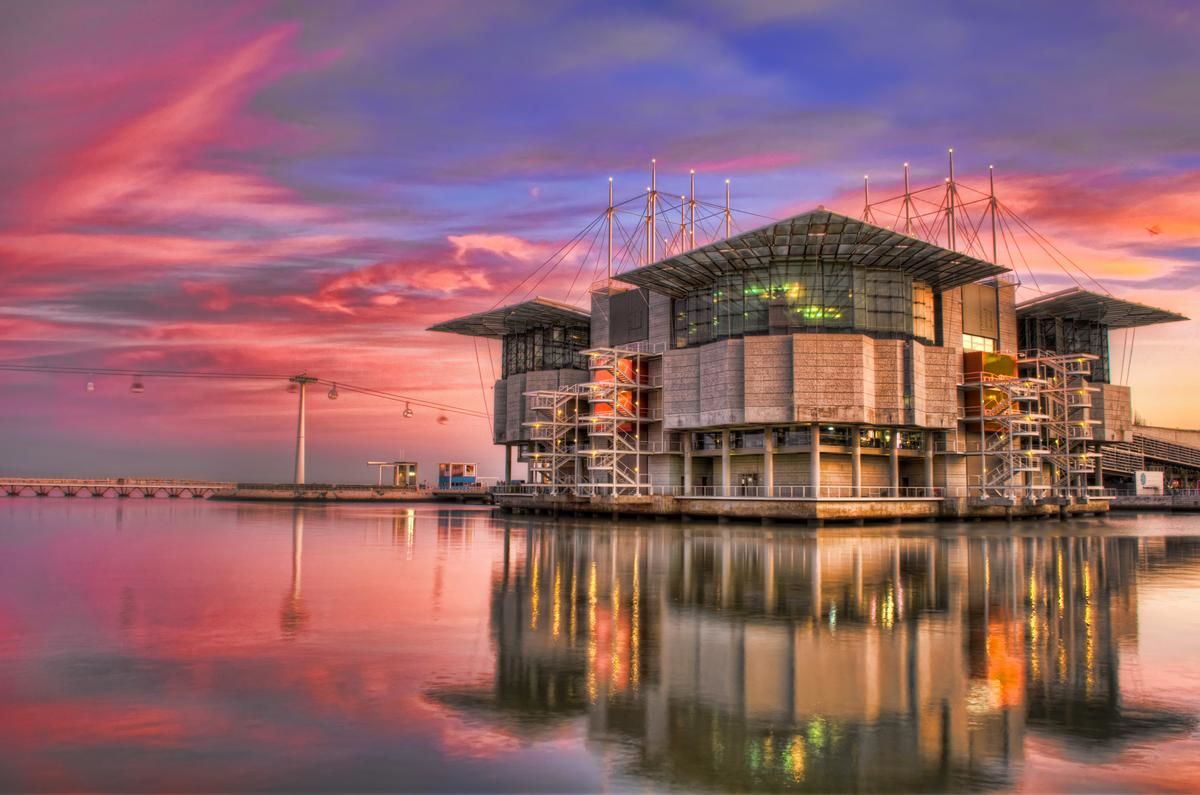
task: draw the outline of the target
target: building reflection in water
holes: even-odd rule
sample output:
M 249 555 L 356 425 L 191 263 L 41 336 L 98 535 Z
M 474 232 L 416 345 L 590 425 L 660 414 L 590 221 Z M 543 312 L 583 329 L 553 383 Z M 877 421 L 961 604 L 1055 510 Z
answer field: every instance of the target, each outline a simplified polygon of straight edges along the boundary
M 493 578 L 491 623 L 497 658 L 491 688 L 438 689 L 429 696 L 463 710 L 531 730 L 585 715 L 592 739 L 623 754 L 627 772 L 678 785 L 735 789 L 844 789 L 921 790 L 1000 786 L 1013 782 L 1029 729 L 1110 742 L 1138 732 L 1188 728 L 1185 717 L 1121 702 L 1118 657 L 1122 643 L 1136 639 L 1139 539 L 1094 537 L 922 538 L 720 532 L 530 529 L 505 531 L 503 563 Z

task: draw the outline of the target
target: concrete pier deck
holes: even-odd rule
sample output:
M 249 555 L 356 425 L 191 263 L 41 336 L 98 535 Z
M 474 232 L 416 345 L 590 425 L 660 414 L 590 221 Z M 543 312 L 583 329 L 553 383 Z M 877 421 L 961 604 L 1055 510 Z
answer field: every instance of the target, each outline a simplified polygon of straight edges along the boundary
M 521 493 L 497 493 L 494 497 L 496 505 L 505 512 L 565 515 L 631 516 L 673 518 L 704 518 L 716 520 L 760 520 L 766 522 L 794 522 L 811 524 L 980 519 L 987 518 L 1014 519 L 1060 517 L 1106 513 L 1110 509 L 1108 500 L 1092 500 L 1069 503 L 1048 500 L 1014 504 L 997 500 L 991 502 L 964 498 L 920 497 L 789 499 L 753 497 L 688 497 L 665 495 L 614 496 L 608 495 L 582 496 Z
M 217 500 L 271 502 L 375 502 L 396 503 L 442 501 L 465 502 L 491 502 L 491 494 L 484 488 L 464 489 L 424 489 L 404 487 L 352 484 L 271 484 L 239 483 L 230 488 L 216 492 L 211 498 Z

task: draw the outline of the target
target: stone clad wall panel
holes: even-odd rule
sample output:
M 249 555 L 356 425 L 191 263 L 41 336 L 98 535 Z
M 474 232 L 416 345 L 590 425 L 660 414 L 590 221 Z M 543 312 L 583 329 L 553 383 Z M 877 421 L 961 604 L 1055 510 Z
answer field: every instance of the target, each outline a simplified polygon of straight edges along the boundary
M 866 393 L 865 388 L 868 383 L 866 363 L 871 357 L 863 350 L 872 342 L 862 335 L 850 334 L 792 334 L 794 418 L 798 422 L 870 422 L 869 415 L 874 396 Z
M 664 419 L 666 427 L 671 428 L 699 427 L 700 382 L 699 365 L 699 349 L 695 348 L 668 350 L 663 357 L 663 385 Z
M 917 423 L 925 427 L 940 428 L 955 428 L 957 424 L 957 386 L 962 364 L 961 350 L 952 347 L 922 346 L 918 343 L 922 350 L 923 367 L 919 372 L 917 382 L 921 384 L 924 401 L 923 411 L 917 414 Z
M 745 338 L 745 419 L 747 423 L 791 422 L 794 417 L 792 337 L 788 336 L 753 336 Z
M 740 339 L 729 339 L 699 347 L 700 393 L 700 425 L 705 426 L 740 424 L 745 422 L 744 388 L 744 341 Z
M 904 342 L 900 340 L 875 340 L 875 396 L 875 409 L 873 422 L 880 425 L 902 425 L 906 421 L 903 395 L 904 391 Z

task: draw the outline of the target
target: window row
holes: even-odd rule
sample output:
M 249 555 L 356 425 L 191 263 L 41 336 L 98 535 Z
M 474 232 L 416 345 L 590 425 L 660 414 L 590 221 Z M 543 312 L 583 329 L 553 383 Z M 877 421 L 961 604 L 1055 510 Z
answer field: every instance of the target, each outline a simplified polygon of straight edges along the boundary
M 871 449 L 890 449 L 893 442 L 893 433 L 897 434 L 896 445 L 901 450 L 917 451 L 925 449 L 925 435 L 923 431 L 895 431 L 889 428 L 876 428 L 821 425 L 819 432 L 820 445 L 850 447 L 853 443 L 853 433 L 858 432 L 859 447 Z M 809 446 L 812 438 L 810 426 L 771 427 L 774 449 Z M 729 443 L 731 450 L 765 449 L 765 431 L 761 429 L 730 430 Z M 693 451 L 712 451 L 722 449 L 722 432 L 692 432 L 691 441 Z

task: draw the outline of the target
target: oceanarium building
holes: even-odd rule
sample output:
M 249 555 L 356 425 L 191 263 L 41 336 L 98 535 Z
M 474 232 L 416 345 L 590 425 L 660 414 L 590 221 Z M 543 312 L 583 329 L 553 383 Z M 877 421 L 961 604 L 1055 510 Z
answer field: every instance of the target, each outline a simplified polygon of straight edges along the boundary
M 1102 497 L 1105 477 L 1127 477 L 1140 462 L 1121 458 L 1136 450 L 1128 387 L 1109 383 L 1108 331 L 1186 319 L 1179 315 L 1077 288 L 1016 305 L 1016 284 L 1007 268 L 854 218 L 819 209 L 663 258 L 595 286 L 589 312 L 541 298 L 438 324 L 432 330 L 500 339 L 504 370 L 495 385 L 494 442 L 507 448 L 505 481 L 512 482 L 512 457 L 529 464 L 529 482 L 503 490 L 498 499 L 507 507 L 779 518 L 844 519 L 1091 512 L 1108 508 Z M 1125 463 L 1110 473 L 1102 467 L 1106 448 Z M 1198 460 L 1177 462 L 1194 476 L 1200 467 Z

